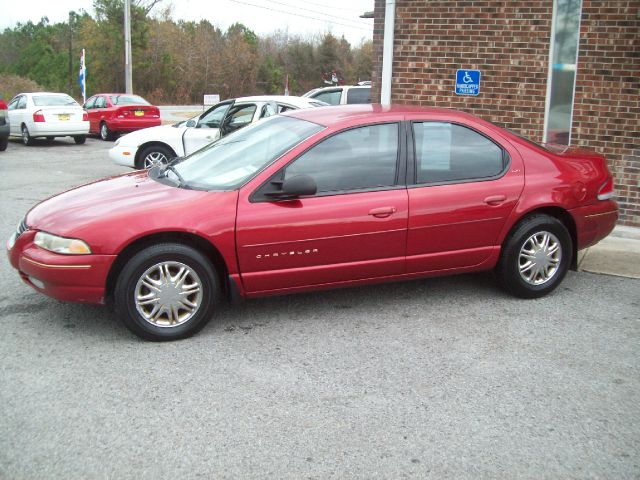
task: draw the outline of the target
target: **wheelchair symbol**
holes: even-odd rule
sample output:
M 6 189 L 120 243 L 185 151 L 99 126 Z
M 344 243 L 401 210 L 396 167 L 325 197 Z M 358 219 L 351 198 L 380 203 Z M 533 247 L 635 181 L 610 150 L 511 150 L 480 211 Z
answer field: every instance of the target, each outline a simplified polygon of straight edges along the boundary
M 467 71 L 465 71 L 465 75 L 463 77 L 463 81 L 465 84 L 472 83 L 473 81 L 473 80 L 469 74 L 469 72 Z

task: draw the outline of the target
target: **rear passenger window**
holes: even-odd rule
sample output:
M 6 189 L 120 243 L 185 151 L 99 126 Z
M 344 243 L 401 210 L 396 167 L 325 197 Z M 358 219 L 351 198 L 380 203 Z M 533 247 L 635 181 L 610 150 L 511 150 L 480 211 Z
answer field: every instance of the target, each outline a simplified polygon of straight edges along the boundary
M 352 88 L 347 91 L 347 104 L 366 104 L 371 103 L 371 87 L 363 87 L 361 88 Z
M 335 135 L 314 146 L 286 168 L 285 179 L 302 174 L 310 175 L 317 184 L 318 193 L 345 191 L 393 186 L 396 182 L 396 168 L 398 153 L 398 124 L 383 124 L 355 128 Z
M 459 125 L 442 122 L 413 123 L 413 129 L 415 142 L 417 183 L 427 183 L 450 182 L 487 178 L 499 175 L 504 170 L 504 159 L 503 150 L 489 139 L 471 129 Z

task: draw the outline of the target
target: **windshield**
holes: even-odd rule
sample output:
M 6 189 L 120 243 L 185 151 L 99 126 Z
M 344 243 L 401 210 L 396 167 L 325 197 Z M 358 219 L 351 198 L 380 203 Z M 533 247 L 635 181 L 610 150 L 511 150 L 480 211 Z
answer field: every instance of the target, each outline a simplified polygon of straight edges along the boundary
M 139 96 L 135 95 L 111 95 L 110 98 L 113 105 L 151 105 L 145 99 Z
M 299 143 L 323 129 L 323 127 L 314 123 L 286 116 L 273 116 L 250 125 L 209 145 L 187 157 L 174 167 L 189 188 L 212 190 L 223 190 L 236 188 L 244 183 L 253 175 L 264 168 Z
M 34 105 L 39 106 L 65 106 L 78 105 L 75 100 L 71 97 L 67 95 L 39 95 L 33 97 L 33 101 Z

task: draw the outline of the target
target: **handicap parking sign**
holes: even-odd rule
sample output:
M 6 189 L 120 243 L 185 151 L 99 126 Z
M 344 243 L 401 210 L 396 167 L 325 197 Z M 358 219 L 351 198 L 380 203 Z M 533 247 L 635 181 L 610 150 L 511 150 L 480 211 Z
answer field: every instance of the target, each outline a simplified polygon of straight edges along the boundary
M 456 73 L 456 82 L 455 93 L 458 95 L 468 95 L 477 96 L 480 91 L 480 76 L 481 74 L 479 70 L 458 69 Z

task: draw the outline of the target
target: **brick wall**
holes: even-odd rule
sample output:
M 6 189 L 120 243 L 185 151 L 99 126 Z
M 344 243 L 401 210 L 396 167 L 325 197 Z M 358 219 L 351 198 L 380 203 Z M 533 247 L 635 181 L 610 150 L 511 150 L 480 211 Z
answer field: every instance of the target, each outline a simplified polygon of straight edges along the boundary
M 496 122 L 538 141 L 542 141 L 547 84 L 552 13 L 552 0 L 471 1 L 453 0 L 396 0 L 396 14 L 392 94 L 392 102 L 447 107 L 468 111 L 488 120 Z M 639 0 L 611 0 L 607 2 L 584 0 L 582 18 L 572 136 L 572 143 L 592 148 L 605 154 L 616 177 L 616 192 L 620 207 L 622 224 L 640 226 L 640 37 Z M 373 90 L 373 101 L 379 100 L 384 22 L 384 0 L 375 0 Z M 454 93 L 455 73 L 458 68 L 478 69 L 482 71 L 481 92 L 478 97 L 458 96 Z

